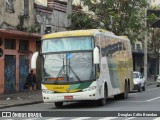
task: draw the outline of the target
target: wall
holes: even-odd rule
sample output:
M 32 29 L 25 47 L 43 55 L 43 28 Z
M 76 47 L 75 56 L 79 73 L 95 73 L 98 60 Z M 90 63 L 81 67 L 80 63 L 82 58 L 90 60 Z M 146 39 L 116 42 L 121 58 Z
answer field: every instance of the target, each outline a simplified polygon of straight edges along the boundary
M 52 32 L 54 32 L 65 31 L 68 24 L 67 21 L 68 21 L 66 11 L 66 7 L 68 7 L 64 4 L 58 2 L 52 1 L 54 0 L 49 0 L 48 5 L 48 7 L 47 7 L 40 5 L 35 5 L 35 9 L 36 13 L 35 11 L 37 17 L 36 18 L 36 22 L 35 22 L 37 27 L 38 27 L 39 30 L 38 31 L 42 34 L 46 34 Z M 51 28 L 51 30 L 48 30 L 48 28 Z M 40 22 L 41 21 L 43 22 Z
M 1 48 L 3 49 L 4 53 L 2 57 L 0 57 L 0 68 L 1 66 L 0 75 L 0 93 L 4 93 L 5 81 L 5 76 L 4 78 L 5 72 L 4 74 L 5 68 L 5 55 L 15 55 L 16 57 L 16 86 L 15 85 L 16 91 L 20 91 L 20 78 L 19 80 L 20 76 L 19 75 L 20 71 L 19 67 L 20 61 L 19 62 L 20 55 L 25 55 L 29 57 L 29 71 L 31 67 L 31 58 L 33 54 L 33 53 L 37 51 L 36 48 L 36 40 L 40 39 L 40 36 L 36 37 L 32 34 L 24 33 L 26 32 L 13 31 L 13 34 L 11 31 L 7 30 L 5 30 L 9 32 L 8 33 L 4 33 L 0 31 L 0 36 L 3 40 L 3 44 L 0 47 Z M 19 40 L 21 39 L 28 40 L 29 42 L 29 51 L 27 53 L 19 52 Z M 12 38 L 16 40 L 16 49 L 14 50 L 9 49 L 5 49 L 4 44 L 5 46 L 4 42 L 5 44 L 5 38 Z M 34 72 L 35 73 L 36 73 L 35 69 Z M 23 79 L 26 80 L 26 78 Z M 27 73 L 29 72 L 28 70 Z M 23 35 L 24 34 L 26 35 Z
M 8 11 L 6 9 L 6 1 L 4 0 L 0 0 L 0 28 L 3 28 L 16 29 L 16 27 L 19 23 L 19 17 L 17 16 L 22 15 L 24 14 L 24 0 L 13 0 L 14 4 L 14 12 Z M 31 26 L 33 25 L 35 20 L 34 19 L 34 0 L 29 0 L 29 17 L 26 17 L 24 20 L 24 26 L 27 27 Z

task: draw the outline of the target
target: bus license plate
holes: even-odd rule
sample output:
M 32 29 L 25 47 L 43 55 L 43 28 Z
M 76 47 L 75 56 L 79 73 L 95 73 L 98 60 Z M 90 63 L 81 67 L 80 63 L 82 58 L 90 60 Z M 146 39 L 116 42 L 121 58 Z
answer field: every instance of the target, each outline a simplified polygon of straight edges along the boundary
M 73 96 L 64 96 L 64 99 L 67 100 L 72 100 L 73 98 Z

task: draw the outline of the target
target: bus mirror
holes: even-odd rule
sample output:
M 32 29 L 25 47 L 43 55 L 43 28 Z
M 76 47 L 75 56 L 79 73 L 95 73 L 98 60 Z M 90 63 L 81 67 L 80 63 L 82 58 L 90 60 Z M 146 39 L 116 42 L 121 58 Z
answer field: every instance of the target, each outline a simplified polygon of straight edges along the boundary
M 36 63 L 39 53 L 40 52 L 35 52 L 32 57 L 31 60 L 31 69 L 35 69 L 36 67 Z
M 94 59 L 93 57 L 94 63 L 95 64 L 99 64 L 100 62 L 99 51 L 98 47 L 95 47 L 93 53 L 94 51 L 93 55 Z

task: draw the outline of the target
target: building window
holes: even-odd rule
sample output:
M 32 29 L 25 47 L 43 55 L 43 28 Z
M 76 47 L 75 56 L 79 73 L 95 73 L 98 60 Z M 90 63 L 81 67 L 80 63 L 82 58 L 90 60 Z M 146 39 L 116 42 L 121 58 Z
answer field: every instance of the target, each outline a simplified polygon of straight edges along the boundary
M 15 50 L 16 48 L 16 40 L 14 39 L 5 39 L 5 49 L 11 49 Z
M 135 44 L 134 43 L 131 45 L 133 51 L 134 49 L 135 51 Z
M 25 51 L 29 51 L 29 41 L 27 40 L 19 40 L 19 51 L 24 52 Z
M 140 44 L 137 44 L 137 50 L 141 50 Z
M 27 17 L 29 16 L 29 1 L 28 0 L 24 0 L 24 16 Z
M 14 7 L 13 0 L 6 0 L 6 9 L 7 11 L 14 12 Z

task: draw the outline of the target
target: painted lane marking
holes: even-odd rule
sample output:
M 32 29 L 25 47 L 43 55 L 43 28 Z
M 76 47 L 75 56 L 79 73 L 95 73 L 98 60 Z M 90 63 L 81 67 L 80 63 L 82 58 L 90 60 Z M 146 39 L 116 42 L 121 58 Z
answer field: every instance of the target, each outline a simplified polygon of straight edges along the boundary
M 155 97 L 157 98 L 153 98 L 145 101 L 147 101 L 147 102 L 155 100 L 160 98 L 160 97 Z
M 56 117 L 58 118 L 55 117 L 54 118 L 46 119 L 47 120 L 57 120 L 62 119 L 64 118 L 60 118 Z
M 117 118 L 119 117 L 104 117 L 106 118 L 97 119 L 100 120 L 112 120 Z
M 71 120 L 82 120 L 92 118 L 90 117 L 82 117 L 73 119 Z
M 136 117 L 132 117 L 128 118 L 123 120 L 130 120 L 135 118 Z
M 136 103 L 141 102 L 145 103 L 146 102 L 146 103 L 149 102 L 159 102 L 160 100 L 156 100 L 156 101 L 116 101 L 119 102 L 134 102 L 132 103 L 136 102 L 134 103 L 138 102 Z
M 156 117 L 158 118 L 152 119 L 155 120 L 160 120 L 160 117 Z
M 23 119 L 26 120 L 35 120 L 40 118 L 30 118 L 28 119 Z

